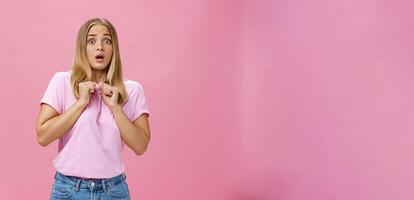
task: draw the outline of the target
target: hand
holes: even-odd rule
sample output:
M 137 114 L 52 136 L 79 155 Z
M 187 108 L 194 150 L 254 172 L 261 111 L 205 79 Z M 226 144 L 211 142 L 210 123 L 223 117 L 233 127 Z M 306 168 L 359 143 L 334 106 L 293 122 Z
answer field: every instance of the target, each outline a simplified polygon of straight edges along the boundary
M 118 88 L 115 87 L 102 82 L 100 83 L 99 83 L 97 87 L 100 95 L 101 95 L 104 101 L 108 106 L 111 110 L 112 109 L 117 106 L 121 106 L 120 105 L 118 102 L 119 92 Z
M 97 83 L 90 81 L 84 81 L 86 82 L 81 82 L 78 84 L 79 88 L 79 99 L 78 101 L 82 104 L 87 105 L 90 101 L 90 97 L 91 95 L 94 91 L 95 87 L 97 84 Z

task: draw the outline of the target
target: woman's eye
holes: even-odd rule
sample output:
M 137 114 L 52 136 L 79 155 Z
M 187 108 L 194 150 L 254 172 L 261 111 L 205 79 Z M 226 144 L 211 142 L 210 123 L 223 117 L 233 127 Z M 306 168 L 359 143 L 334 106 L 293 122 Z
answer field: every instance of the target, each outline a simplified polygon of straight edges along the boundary
M 95 40 L 93 39 L 89 39 L 88 42 L 88 44 L 94 44 L 95 42 Z
M 111 40 L 109 39 L 105 39 L 105 43 L 107 44 L 111 44 Z

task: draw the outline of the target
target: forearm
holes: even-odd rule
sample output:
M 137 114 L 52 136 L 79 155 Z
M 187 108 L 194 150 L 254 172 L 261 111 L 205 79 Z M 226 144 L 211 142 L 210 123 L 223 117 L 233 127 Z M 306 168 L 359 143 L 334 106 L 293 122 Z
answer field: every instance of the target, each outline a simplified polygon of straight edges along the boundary
M 146 150 L 149 142 L 149 138 L 147 132 L 146 134 L 145 130 L 136 125 L 132 122 L 131 122 L 122 109 L 120 105 L 115 107 L 111 109 L 116 121 L 120 131 L 121 139 L 138 155 L 142 155 Z
M 42 146 L 46 146 L 51 143 L 55 140 L 59 138 L 72 128 L 80 116 L 86 106 L 86 104 L 84 103 L 76 102 L 68 109 L 63 113 L 47 121 L 43 124 L 40 127 L 38 133 L 39 140 L 42 145 Z

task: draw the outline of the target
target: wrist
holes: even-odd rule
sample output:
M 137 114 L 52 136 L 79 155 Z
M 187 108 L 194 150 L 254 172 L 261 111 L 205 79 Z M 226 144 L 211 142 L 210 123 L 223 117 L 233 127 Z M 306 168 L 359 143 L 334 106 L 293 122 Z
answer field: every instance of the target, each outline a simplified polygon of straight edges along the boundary
M 122 109 L 121 105 L 117 104 L 119 105 L 114 105 L 109 107 L 112 112 L 112 113 L 122 111 Z
M 78 100 L 75 104 L 83 109 L 87 106 L 88 103 L 84 101 L 80 100 Z

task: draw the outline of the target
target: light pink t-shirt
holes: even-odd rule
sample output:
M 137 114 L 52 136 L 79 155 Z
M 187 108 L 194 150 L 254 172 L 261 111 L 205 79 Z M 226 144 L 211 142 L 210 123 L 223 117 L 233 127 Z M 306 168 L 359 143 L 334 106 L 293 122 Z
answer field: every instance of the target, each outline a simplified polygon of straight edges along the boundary
M 113 115 L 109 108 L 103 101 L 96 90 L 91 97 L 91 101 L 82 113 L 72 128 L 59 139 L 58 152 L 57 157 L 53 160 L 53 164 L 56 170 L 65 175 L 87 178 L 110 178 L 119 175 L 124 172 L 124 164 L 122 154 L 125 145 L 120 136 L 120 132 Z M 73 94 L 70 81 L 71 70 L 67 72 L 56 72 L 50 82 L 40 103 L 45 103 L 51 106 L 60 114 L 64 113 L 68 109 L 77 101 Z M 128 101 L 121 107 L 128 118 L 133 121 L 139 117 L 142 113 L 149 113 L 143 88 L 138 82 L 130 80 L 123 80 L 128 94 Z

